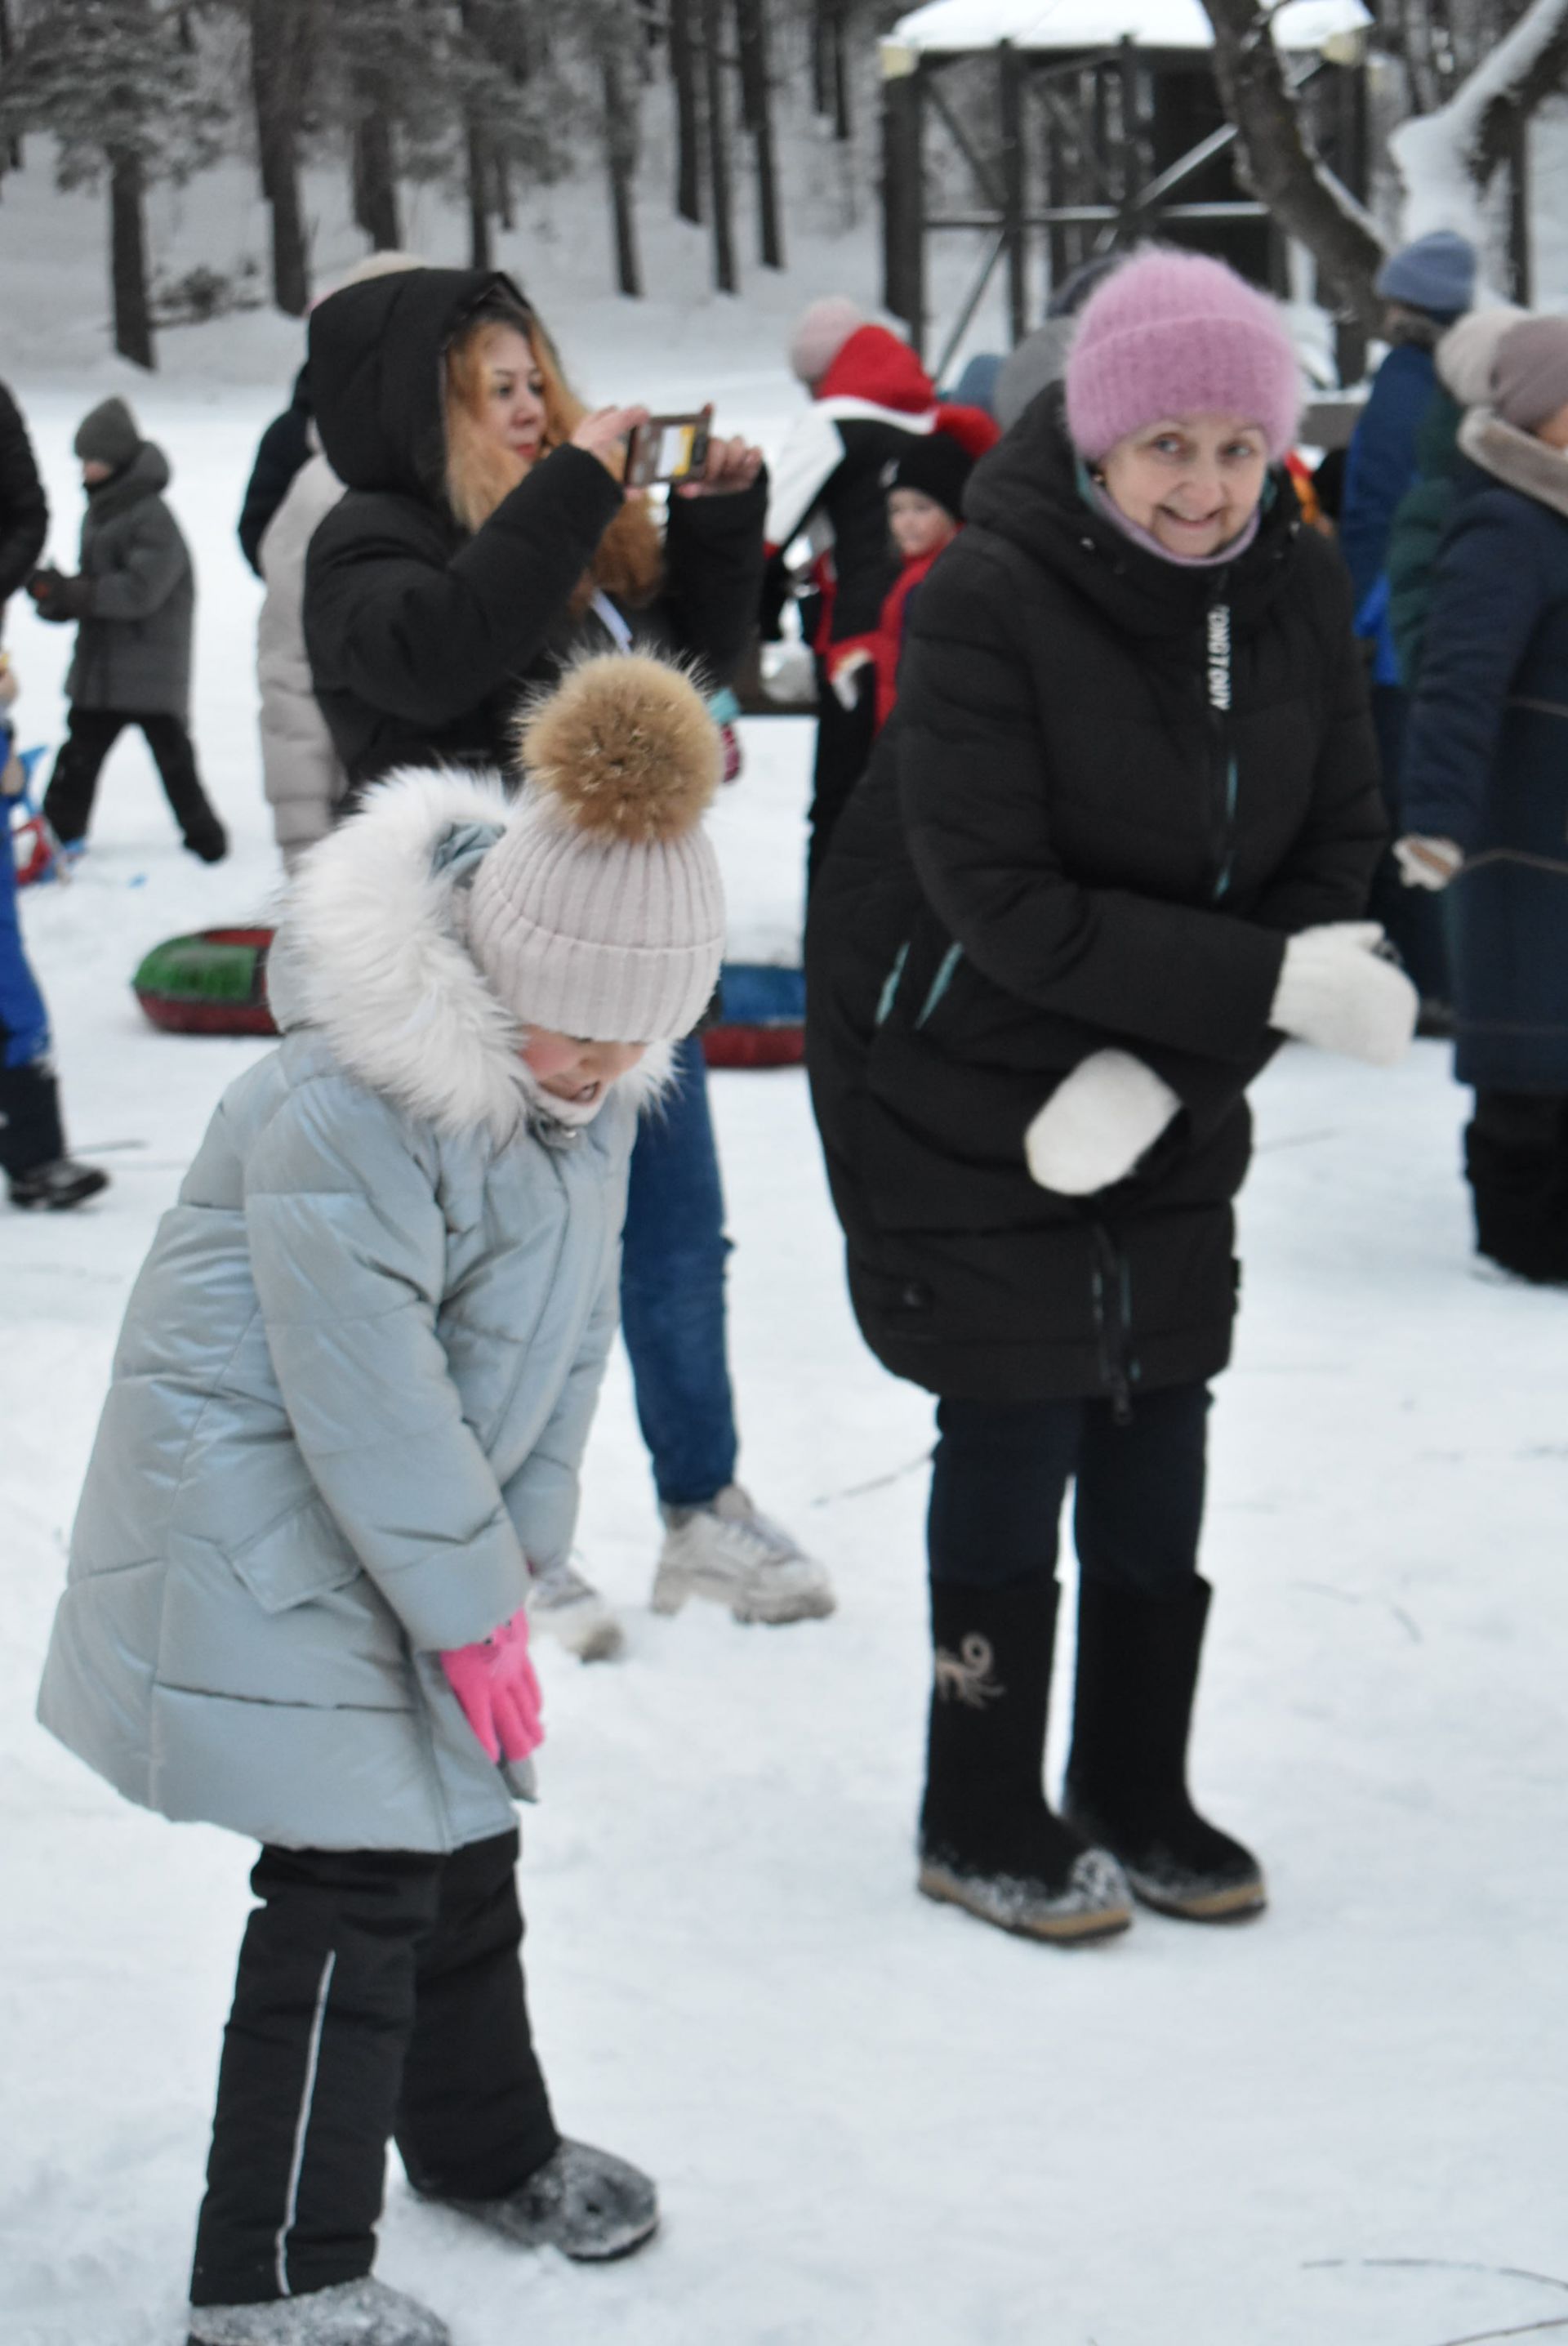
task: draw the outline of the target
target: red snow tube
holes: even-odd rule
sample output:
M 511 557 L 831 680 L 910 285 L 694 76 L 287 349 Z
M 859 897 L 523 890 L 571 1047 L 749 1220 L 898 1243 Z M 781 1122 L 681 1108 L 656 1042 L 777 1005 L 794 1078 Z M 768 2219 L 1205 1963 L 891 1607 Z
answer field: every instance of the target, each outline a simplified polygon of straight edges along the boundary
M 722 1023 L 704 1032 L 701 1040 L 707 1066 L 717 1068 L 765 1068 L 802 1064 L 806 1054 L 803 1025 L 782 1025 L 750 1027 Z
M 719 1015 L 716 1023 L 700 1036 L 707 1065 L 720 1068 L 763 1068 L 800 1065 L 804 1058 L 804 977 L 800 969 L 766 964 L 726 963 L 721 970 Z
M 166 941 L 148 953 L 131 980 L 138 1003 L 150 1021 L 164 1031 L 195 1034 L 272 1036 L 277 1035 L 266 994 L 266 964 L 274 932 L 270 926 L 212 928 Z

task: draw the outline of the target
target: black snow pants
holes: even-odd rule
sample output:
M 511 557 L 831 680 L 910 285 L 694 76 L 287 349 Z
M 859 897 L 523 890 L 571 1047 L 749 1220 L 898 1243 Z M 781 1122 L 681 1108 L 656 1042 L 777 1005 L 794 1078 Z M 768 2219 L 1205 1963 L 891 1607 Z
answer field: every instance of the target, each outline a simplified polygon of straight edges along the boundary
M 72 708 L 66 739 L 58 753 L 43 803 L 43 813 L 63 845 L 82 839 L 87 834 L 101 768 L 122 730 L 128 725 L 139 726 L 150 749 L 168 801 L 186 844 L 199 853 L 220 843 L 223 829 L 202 788 L 188 729 L 179 717 L 166 712 L 142 713 Z
M 250 1883 L 262 1903 L 247 1923 L 222 2056 L 207 2189 L 199 2221 L 190 2300 L 203 2306 L 276 2300 L 361 2278 L 371 2270 L 383 2193 L 386 2140 L 394 2137 L 413 2187 L 437 2196 L 486 2200 L 514 2190 L 551 2156 L 559 2142 L 529 2027 L 519 1954 L 523 1928 L 515 1885 L 516 1831 L 470 1845 L 451 1855 L 263 1848 Z
M 1108 1398 L 999 1402 L 948 1398 L 940 1401 L 928 1525 L 930 1576 L 933 1582 L 999 1586 L 1032 1578 L 1054 1579 L 1063 1508 L 1069 1483 L 1074 1483 L 1074 1540 L 1082 1576 L 1148 1596 L 1175 1596 L 1196 1575 L 1205 1494 L 1208 1390 L 1192 1384 L 1137 1395 L 1128 1423 L 1118 1423 Z

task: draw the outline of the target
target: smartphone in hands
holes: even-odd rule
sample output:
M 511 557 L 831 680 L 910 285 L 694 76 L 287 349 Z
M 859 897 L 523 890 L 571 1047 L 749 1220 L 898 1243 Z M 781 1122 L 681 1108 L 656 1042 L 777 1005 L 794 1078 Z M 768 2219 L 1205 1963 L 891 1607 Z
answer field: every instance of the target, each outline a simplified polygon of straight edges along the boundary
M 708 461 L 713 410 L 711 403 L 697 412 L 651 416 L 629 434 L 624 481 L 628 489 L 643 489 L 660 484 L 677 484 L 702 477 Z

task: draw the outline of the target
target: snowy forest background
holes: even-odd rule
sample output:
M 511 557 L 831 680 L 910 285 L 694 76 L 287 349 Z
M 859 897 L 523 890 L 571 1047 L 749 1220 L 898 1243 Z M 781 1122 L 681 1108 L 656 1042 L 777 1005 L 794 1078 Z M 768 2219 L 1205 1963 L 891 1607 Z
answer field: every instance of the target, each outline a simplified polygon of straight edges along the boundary
M 603 240 L 583 270 L 634 300 L 660 291 L 658 226 L 668 219 L 699 229 L 712 289 L 733 295 L 789 267 L 799 225 L 874 238 L 880 169 L 880 40 L 905 12 L 887 0 L 581 0 L 568 10 L 525 0 L 0 0 L 0 166 L 53 174 L 62 190 L 102 190 L 115 348 L 140 366 L 155 365 L 157 328 L 264 305 L 300 317 L 321 281 L 321 175 L 338 175 L 363 243 L 386 248 L 407 241 L 411 203 L 433 191 L 464 225 L 463 258 L 488 267 L 522 211 L 545 190 L 597 187 Z M 1373 163 L 1365 209 L 1323 171 L 1287 63 L 1266 36 L 1262 0 L 1206 0 L 1223 102 L 1241 133 L 1241 176 L 1317 260 L 1329 305 L 1370 323 L 1372 275 L 1387 241 L 1444 224 L 1468 230 L 1490 250 L 1497 283 L 1509 282 L 1508 174 L 1553 177 L 1564 124 L 1568 0 L 1373 0 L 1369 26 L 1339 58 L 1366 67 Z M 167 251 L 149 208 L 160 189 L 183 189 L 239 160 L 253 170 L 262 214 L 245 240 L 191 259 Z M 959 73 L 952 103 L 983 148 L 988 93 L 978 64 L 971 89 Z

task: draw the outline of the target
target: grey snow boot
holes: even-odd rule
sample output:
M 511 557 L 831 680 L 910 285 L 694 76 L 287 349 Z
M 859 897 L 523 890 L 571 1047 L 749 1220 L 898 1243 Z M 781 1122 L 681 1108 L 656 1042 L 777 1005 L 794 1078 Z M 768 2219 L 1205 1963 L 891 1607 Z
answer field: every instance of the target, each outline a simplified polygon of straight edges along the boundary
M 1196 1575 L 1173 1595 L 1156 1598 L 1085 1577 L 1081 1581 L 1074 1723 L 1063 1800 L 1064 1814 L 1078 1830 L 1115 1852 L 1141 1903 L 1192 1922 L 1227 1922 L 1257 1912 L 1268 1903 L 1263 1871 L 1249 1849 L 1209 1823 L 1194 1806 L 1186 1788 L 1186 1764 L 1192 1710 L 1211 1590 Z
M 626 2161 L 590 2146 L 564 2139 L 547 2161 L 518 2188 L 498 2200 L 475 2201 L 432 2194 L 442 2203 L 479 2221 L 514 2243 L 529 2249 L 552 2247 L 576 2261 L 606 2261 L 631 2254 L 651 2237 L 658 2223 L 657 2190 L 650 2178 Z
M 450 2331 L 435 2315 L 408 2297 L 369 2277 L 271 2301 L 189 2309 L 188 2346 L 452 2346 Z
M 1132 1919 L 1126 1884 L 1114 1858 L 1049 1810 L 1043 1790 L 1044 1755 L 1058 1592 L 1055 1583 L 1033 1578 L 995 1588 L 932 1582 L 931 1590 L 934 1668 L 917 1885 L 924 1896 L 958 1905 L 998 1927 L 1040 1939 L 1064 1943 L 1099 1938 L 1125 1929 Z

